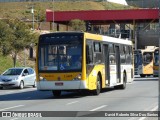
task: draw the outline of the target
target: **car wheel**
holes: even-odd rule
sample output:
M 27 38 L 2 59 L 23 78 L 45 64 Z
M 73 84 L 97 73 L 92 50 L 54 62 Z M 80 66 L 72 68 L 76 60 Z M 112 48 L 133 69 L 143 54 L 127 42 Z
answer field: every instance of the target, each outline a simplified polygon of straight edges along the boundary
M 37 85 L 35 80 L 34 83 L 33 87 L 35 88 Z
M 21 89 L 25 88 L 24 87 L 24 83 L 25 82 L 21 81 L 19 87 Z

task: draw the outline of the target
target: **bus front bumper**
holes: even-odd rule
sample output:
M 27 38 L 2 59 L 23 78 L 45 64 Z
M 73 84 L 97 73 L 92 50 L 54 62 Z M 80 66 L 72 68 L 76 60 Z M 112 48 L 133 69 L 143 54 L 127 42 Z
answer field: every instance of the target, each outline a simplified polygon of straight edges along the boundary
M 80 80 L 76 81 L 37 81 L 37 89 L 40 90 L 76 90 L 87 89 L 87 86 L 86 81 Z
M 159 70 L 154 70 L 153 76 L 154 75 L 155 76 L 159 76 Z

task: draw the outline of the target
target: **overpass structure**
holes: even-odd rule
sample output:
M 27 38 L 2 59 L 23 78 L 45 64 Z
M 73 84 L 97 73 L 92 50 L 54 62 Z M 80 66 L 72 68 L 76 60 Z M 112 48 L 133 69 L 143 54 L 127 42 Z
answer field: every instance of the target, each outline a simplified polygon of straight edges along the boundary
M 93 24 L 101 24 L 114 23 L 115 21 L 118 23 L 130 23 L 137 22 L 135 23 L 142 22 L 149 22 L 153 21 L 157 22 L 159 18 L 158 17 L 159 10 L 157 9 L 131 9 L 127 10 L 100 10 L 82 11 L 54 11 L 46 10 L 46 18 L 47 22 L 53 22 L 53 18 L 55 23 L 67 24 L 70 20 L 77 19 L 83 20 L 85 21 L 89 21 Z
M 54 23 L 68 25 L 70 21 L 74 19 L 78 19 L 86 21 L 91 23 L 91 25 L 99 25 L 116 24 L 131 24 L 134 26 L 133 29 L 134 32 L 132 33 L 136 33 L 137 29 L 137 24 L 141 23 L 145 23 L 146 24 L 145 28 L 147 28 L 150 23 L 154 23 L 158 22 L 159 18 L 159 9 L 130 9 L 126 10 L 98 10 L 80 11 L 54 11 L 46 10 L 46 21 L 51 23 L 54 22 Z M 154 45 L 158 45 L 158 39 L 156 35 L 152 35 L 148 36 L 147 35 L 146 33 L 143 33 L 145 38 L 137 37 L 142 39 L 140 40 L 138 40 L 137 44 L 140 46 Z M 133 36 L 135 36 L 134 34 Z

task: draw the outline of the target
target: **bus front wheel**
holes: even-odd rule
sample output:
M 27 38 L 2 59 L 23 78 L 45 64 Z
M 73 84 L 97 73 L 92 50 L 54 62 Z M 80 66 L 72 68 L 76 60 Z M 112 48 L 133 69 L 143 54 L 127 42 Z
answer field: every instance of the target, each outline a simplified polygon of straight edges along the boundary
M 99 95 L 101 91 L 101 83 L 99 75 L 97 75 L 97 79 L 96 84 L 97 84 L 96 88 L 97 86 L 96 90 L 93 91 L 94 96 L 95 95 Z
M 59 90 L 53 90 L 52 92 L 55 97 L 59 97 L 61 95 L 61 91 Z

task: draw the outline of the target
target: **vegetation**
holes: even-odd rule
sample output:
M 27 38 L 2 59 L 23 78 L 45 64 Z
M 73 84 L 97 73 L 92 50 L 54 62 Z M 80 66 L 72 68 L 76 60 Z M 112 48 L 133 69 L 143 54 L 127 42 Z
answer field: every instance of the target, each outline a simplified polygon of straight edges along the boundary
M 31 32 L 25 24 L 25 23 L 20 21 L 17 19 L 9 19 L 11 20 L 2 21 L 1 19 L 0 24 L 0 49 L 1 55 L 5 56 L 9 55 L 12 56 L 13 61 L 13 65 L 14 67 L 16 66 L 16 62 L 18 53 L 27 48 L 31 45 L 30 44 L 35 42 L 37 37 L 36 36 L 33 32 L 32 34 Z
M 82 31 L 80 30 L 85 31 L 86 30 L 85 26 L 85 22 L 81 20 L 77 19 L 73 19 L 75 20 L 71 20 L 69 24 L 72 28 L 74 31 Z
M 43 15 L 45 18 L 45 13 L 46 9 L 48 9 L 56 11 L 69 11 L 86 10 L 103 10 L 120 9 L 129 9 L 134 7 L 121 5 L 114 3 L 106 2 L 100 1 L 102 2 L 86 1 L 63 1 L 59 2 L 27 2 L 23 2 L 3 3 L 0 4 L 0 12 L 1 10 L 0 18 L 16 18 L 24 20 L 32 20 L 32 15 L 31 11 L 32 5 L 35 11 L 35 17 L 37 20 L 37 16 L 42 17 L 43 19 Z M 8 8 L 10 9 L 7 9 Z
M 13 67 L 13 63 L 11 62 L 12 60 L 13 59 L 9 56 L 3 56 L 1 53 L 0 55 L 0 74 L 1 74 L 7 69 Z M 19 67 L 23 65 L 19 62 L 17 62 L 16 66 Z

